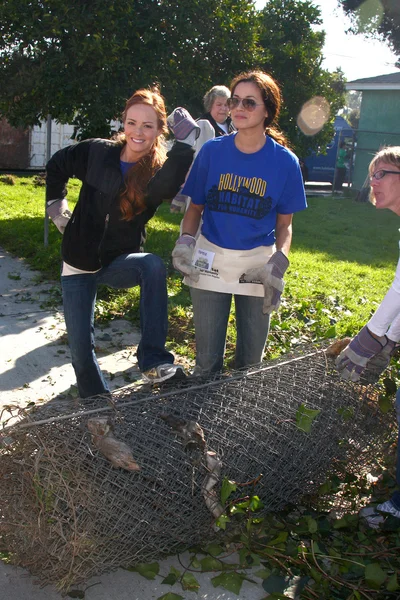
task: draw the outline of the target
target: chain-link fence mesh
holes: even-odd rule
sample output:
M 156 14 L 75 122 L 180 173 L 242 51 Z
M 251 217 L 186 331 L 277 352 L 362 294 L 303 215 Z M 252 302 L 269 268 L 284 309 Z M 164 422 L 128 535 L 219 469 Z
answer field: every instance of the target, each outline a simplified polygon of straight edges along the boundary
M 204 380 L 195 378 L 177 388 L 165 387 L 158 391 L 122 392 L 114 397 L 113 405 L 104 398 L 85 400 L 77 409 L 56 401 L 32 410 L 22 421 L 3 432 L 3 446 L 0 451 L 0 509 L 3 546 L 11 552 L 16 563 L 29 569 L 44 583 L 53 583 L 63 590 L 92 576 L 114 568 L 155 560 L 215 537 L 215 519 L 222 509 L 218 500 L 223 477 L 241 483 L 259 479 L 254 492 L 264 501 L 266 511 L 278 510 L 317 489 L 335 459 L 345 459 L 357 469 L 372 464 L 378 444 L 385 441 L 392 415 L 383 415 L 377 406 L 374 387 L 341 382 L 323 351 L 313 351 L 245 370 Z M 319 412 L 312 422 L 307 416 L 310 433 L 303 432 L 298 410 L 301 405 Z M 105 443 L 114 437 L 129 446 L 133 456 L 123 446 L 112 453 Z M 123 461 L 125 468 L 116 468 L 109 460 Z M 104 434 L 109 425 L 114 431 Z

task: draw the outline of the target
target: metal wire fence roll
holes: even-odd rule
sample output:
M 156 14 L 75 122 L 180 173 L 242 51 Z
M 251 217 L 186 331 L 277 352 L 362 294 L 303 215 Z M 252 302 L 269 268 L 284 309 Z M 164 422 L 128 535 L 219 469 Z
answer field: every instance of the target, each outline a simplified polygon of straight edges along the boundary
M 17 564 L 26 567 L 44 583 L 54 583 L 62 590 L 110 569 L 158 559 L 215 537 L 215 519 L 223 508 L 219 503 L 221 482 L 225 476 L 239 483 L 259 478 L 255 491 L 264 503 L 266 511 L 275 511 L 311 492 L 323 481 L 334 460 L 345 458 L 356 470 L 373 462 L 377 444 L 385 441 L 392 415 L 383 415 L 378 409 L 374 387 L 341 382 L 322 350 L 302 353 L 248 369 L 206 379 L 195 378 L 177 388 L 165 387 L 158 391 L 122 392 L 110 402 L 102 397 L 84 401 L 77 409 L 58 401 L 33 409 L 16 424 L 2 432 L 3 442 L 0 452 L 0 505 L 2 545 L 9 551 Z M 315 412 L 307 434 L 301 427 L 298 410 L 302 405 Z

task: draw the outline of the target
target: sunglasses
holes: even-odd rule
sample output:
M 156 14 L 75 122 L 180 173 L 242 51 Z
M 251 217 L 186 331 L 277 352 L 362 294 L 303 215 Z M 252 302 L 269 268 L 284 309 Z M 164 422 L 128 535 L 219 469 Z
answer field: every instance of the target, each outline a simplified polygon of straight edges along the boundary
M 369 178 L 370 180 L 374 179 L 376 180 L 380 180 L 384 178 L 386 174 L 395 174 L 400 175 L 400 171 L 396 171 L 388 170 L 381 169 L 372 174 Z
M 264 106 L 264 104 L 260 104 L 256 103 L 256 101 L 250 98 L 246 98 L 242 99 L 237 97 L 233 97 L 226 100 L 229 108 L 231 109 L 235 109 L 239 107 L 240 103 L 242 103 L 243 108 L 246 110 L 251 112 L 255 110 L 257 106 Z

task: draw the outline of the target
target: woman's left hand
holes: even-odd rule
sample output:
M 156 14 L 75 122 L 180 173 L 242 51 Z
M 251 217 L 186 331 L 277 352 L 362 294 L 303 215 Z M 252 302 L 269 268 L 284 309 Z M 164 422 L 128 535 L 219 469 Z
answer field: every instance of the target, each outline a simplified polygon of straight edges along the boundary
M 388 338 L 384 336 L 379 337 L 372 335 L 367 326 L 364 326 L 347 347 L 340 354 L 336 360 L 336 367 L 340 374 L 342 379 L 355 382 L 360 380 L 361 375 L 371 359 L 381 353 L 388 343 Z
M 257 282 L 261 282 L 264 287 L 264 291 L 263 314 L 269 314 L 278 309 L 280 305 L 282 292 L 284 288 L 284 283 L 283 276 L 289 265 L 289 261 L 285 254 L 279 250 L 272 255 L 267 264 L 261 267 L 251 269 L 242 276 L 241 280 L 248 283 Z

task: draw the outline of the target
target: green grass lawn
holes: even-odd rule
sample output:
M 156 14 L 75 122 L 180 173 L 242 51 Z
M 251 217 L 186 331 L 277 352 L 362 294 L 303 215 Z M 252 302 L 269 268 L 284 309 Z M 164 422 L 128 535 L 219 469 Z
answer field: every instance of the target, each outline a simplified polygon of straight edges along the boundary
M 295 215 L 293 243 L 281 310 L 271 318 L 271 332 L 267 356 L 274 356 L 302 342 L 319 340 L 323 338 L 355 334 L 375 310 L 392 282 L 398 257 L 398 245 L 400 220 L 390 211 L 377 211 L 372 205 L 341 197 L 310 197 L 308 210 Z M 60 264 L 60 235 L 51 222 L 49 226 L 49 244 L 44 248 L 44 187 L 35 185 L 35 176 L 27 177 L 14 177 L 14 186 L 0 181 L 1 214 L 0 219 L 0 244 L 12 253 L 24 258 L 45 277 L 58 279 Z M 194 357 L 194 345 L 190 298 L 187 288 L 182 285 L 180 276 L 172 268 L 170 255 L 179 233 L 180 215 L 170 213 L 168 204 L 163 204 L 149 224 L 146 249 L 163 257 L 168 267 L 168 290 L 170 302 L 170 342 L 176 352 Z M 138 289 L 117 291 L 106 288 L 100 292 L 96 316 L 105 320 L 120 315 L 135 321 L 138 316 Z M 76 179 L 69 182 L 69 202 L 71 208 L 77 200 L 80 184 Z M 232 352 L 235 336 L 234 327 L 230 327 L 228 341 L 228 359 Z M 234 312 L 232 312 L 230 325 L 234 325 Z

